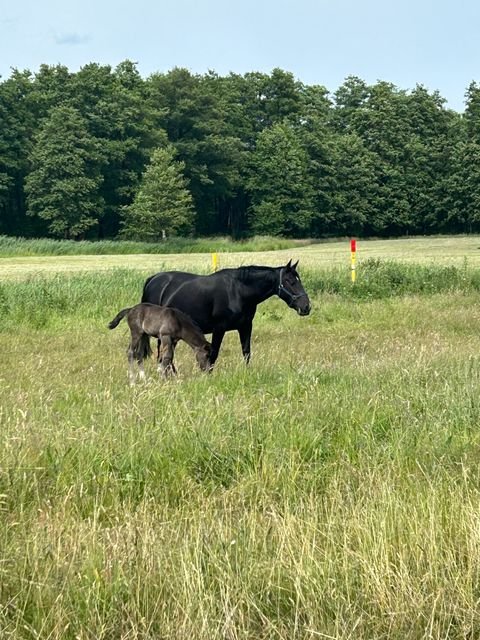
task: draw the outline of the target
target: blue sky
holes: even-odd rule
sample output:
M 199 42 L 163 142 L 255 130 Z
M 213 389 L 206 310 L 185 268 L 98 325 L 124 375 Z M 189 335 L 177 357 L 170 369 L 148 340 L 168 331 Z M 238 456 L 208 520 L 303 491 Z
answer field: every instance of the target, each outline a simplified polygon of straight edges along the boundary
M 201 74 L 211 69 L 219 73 L 257 71 L 270 72 L 275 66 L 291 72 L 300 80 L 308 84 L 322 84 L 333 93 L 348 75 L 357 75 L 369 83 L 384 79 L 404 89 L 412 89 L 417 83 L 439 92 L 454 110 L 463 111 L 465 90 L 472 80 L 480 81 L 480 2 L 476 0 L 396 0 L 244 0 L 84 0 L 78 3 L 67 0 L 18 0 L 9 3 L 3 0 L 0 15 L 0 75 L 8 77 L 11 67 L 36 71 L 41 63 L 63 63 L 74 72 L 89 61 L 115 65 L 127 58 L 136 62 L 143 76 L 181 66 Z

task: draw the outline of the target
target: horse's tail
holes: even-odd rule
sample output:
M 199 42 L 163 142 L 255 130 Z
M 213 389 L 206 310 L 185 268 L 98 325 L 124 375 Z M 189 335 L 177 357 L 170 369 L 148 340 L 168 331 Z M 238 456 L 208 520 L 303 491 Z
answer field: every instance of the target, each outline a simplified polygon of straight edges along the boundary
M 122 309 L 108 325 L 108 329 L 113 329 L 118 326 L 120 322 L 130 310 L 132 308 L 124 308 L 126 309 Z
M 152 355 L 152 350 L 150 344 L 150 338 L 147 334 L 143 333 L 141 336 L 134 349 L 134 355 L 137 360 L 141 359 L 142 360 L 146 359 Z
M 152 275 L 147 278 L 144 284 L 141 301 L 142 303 L 145 302 L 149 302 L 148 298 L 147 300 L 146 291 L 147 287 L 150 282 L 155 276 L 156 275 Z

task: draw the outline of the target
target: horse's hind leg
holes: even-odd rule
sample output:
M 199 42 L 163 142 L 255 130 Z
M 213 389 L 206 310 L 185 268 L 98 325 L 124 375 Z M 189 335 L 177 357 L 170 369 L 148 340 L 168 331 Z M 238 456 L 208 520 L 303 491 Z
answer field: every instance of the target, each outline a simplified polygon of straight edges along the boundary
M 134 384 L 136 378 L 134 368 L 134 362 L 136 359 L 138 367 L 140 379 L 145 380 L 145 373 L 143 359 L 144 361 L 144 355 L 141 348 L 142 334 L 132 330 L 131 339 L 128 351 L 129 371 L 129 376 L 130 384 Z
M 137 358 L 137 362 L 139 370 L 139 376 L 141 380 L 145 380 L 146 376 L 144 366 L 144 361 L 142 356 L 138 356 Z
M 246 364 L 249 364 L 251 355 L 251 343 L 252 325 L 252 321 L 247 321 L 238 329 L 244 360 Z
M 134 352 L 133 343 L 131 342 L 127 351 L 128 361 L 128 376 L 130 385 L 134 385 L 136 377 L 135 373 L 134 364 L 135 357 Z

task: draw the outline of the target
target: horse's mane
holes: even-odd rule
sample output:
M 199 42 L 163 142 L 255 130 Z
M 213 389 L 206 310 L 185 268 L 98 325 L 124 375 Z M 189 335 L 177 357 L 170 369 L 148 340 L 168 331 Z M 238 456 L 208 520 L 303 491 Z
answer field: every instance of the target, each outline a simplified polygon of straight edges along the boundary
M 253 265 L 248 266 L 243 266 L 236 269 L 238 273 L 238 277 L 240 281 L 245 282 L 250 281 L 252 277 L 263 275 L 267 273 L 271 273 L 274 269 L 274 267 Z

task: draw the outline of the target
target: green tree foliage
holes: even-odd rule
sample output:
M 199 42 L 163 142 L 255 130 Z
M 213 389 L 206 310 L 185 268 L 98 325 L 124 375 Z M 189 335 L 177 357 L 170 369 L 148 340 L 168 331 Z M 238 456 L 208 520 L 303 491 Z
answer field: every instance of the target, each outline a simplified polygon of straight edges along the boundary
M 375 181 L 378 186 L 376 202 L 370 222 L 370 227 L 374 233 L 384 233 L 393 235 L 407 232 L 412 230 L 411 210 L 408 202 L 404 168 L 407 154 L 406 150 L 409 139 L 408 114 L 405 92 L 399 90 L 389 83 L 381 82 L 368 88 L 357 81 L 351 87 L 352 91 L 349 122 L 351 126 L 347 128 L 360 136 L 368 150 L 374 153 L 376 160 L 375 164 L 376 172 Z
M 331 227 L 335 235 L 361 235 L 370 231 L 369 226 L 374 217 L 379 188 L 376 171 L 376 155 L 368 150 L 359 135 L 353 132 L 339 136 L 332 154 L 333 158 L 333 165 L 334 187 L 331 193 Z
M 469 138 L 477 143 L 480 142 L 480 88 L 477 82 L 472 82 L 467 89 L 466 94 L 466 105 L 465 114 L 466 132 Z
M 115 67 L 91 63 L 74 73 L 61 65 L 42 65 L 36 73 L 16 70 L 0 84 L 0 233 L 15 235 L 62 235 L 115 238 L 131 205 L 139 199 L 146 169 L 154 149 L 174 147 L 177 156 L 169 162 L 187 182 L 193 205 L 193 234 L 228 234 L 236 238 L 256 232 L 295 235 L 331 236 L 341 234 L 389 235 L 480 230 L 480 203 L 477 194 L 480 135 L 480 87 L 473 81 L 467 89 L 465 115 L 447 109 L 441 96 L 419 85 L 409 92 L 383 81 L 371 85 L 352 75 L 331 95 L 326 87 L 304 85 L 286 71 L 276 68 L 269 74 L 256 72 L 220 76 L 213 72 L 200 75 L 178 68 L 143 79 L 134 64 L 128 60 Z M 158 238 L 158 226 L 144 233 Z M 184 234 L 190 223 L 174 232 Z
M 464 120 L 460 123 L 456 122 L 455 131 L 456 135 L 452 136 L 454 142 L 451 146 L 448 158 L 448 170 L 444 183 L 444 188 L 446 205 L 442 215 L 437 217 L 435 221 L 440 228 L 463 232 L 471 232 L 480 229 L 480 87 L 473 81 L 469 86 L 466 93 L 466 107 Z
M 348 78 L 336 94 L 336 105 L 334 120 L 337 131 L 354 133 L 360 137 L 373 162 L 374 174 L 370 181 L 370 204 L 364 228 L 367 233 L 394 235 L 415 232 L 430 232 L 435 226 L 432 222 L 442 216 L 445 203 L 443 188 L 448 166 L 447 158 L 454 145 L 452 122 L 456 114 L 445 109 L 443 99 L 436 93 L 430 94 L 419 85 L 409 94 L 389 83 L 380 82 L 370 87 L 357 78 Z
M 10 78 L 0 84 L 0 233 L 13 235 L 21 230 L 24 235 L 29 235 L 33 231 L 47 232 L 44 227 L 32 225 L 31 220 L 26 217 L 25 206 L 24 181 L 29 169 L 28 158 L 31 149 L 33 136 L 35 129 L 35 102 L 31 75 L 29 71 L 21 72 L 14 70 Z
M 194 214 L 192 199 L 191 195 L 187 188 L 187 181 L 183 174 L 185 167 L 185 162 L 175 160 L 176 152 L 171 144 L 166 147 L 157 149 L 153 152 L 151 160 L 144 173 L 139 188 L 132 204 L 123 208 L 123 235 L 130 238 L 146 240 L 158 240 L 171 235 L 186 235 L 193 230 Z
M 154 74 L 150 80 L 150 92 L 155 103 L 164 113 L 161 123 L 167 133 L 169 141 L 174 145 L 179 157 L 185 164 L 185 173 L 198 215 L 197 233 L 211 233 L 223 230 L 219 228 L 228 214 L 229 200 L 235 197 L 236 191 L 241 183 L 240 173 L 243 161 L 241 141 L 226 121 L 225 104 L 221 93 L 219 79 L 213 73 L 203 77 L 195 75 L 184 69 L 175 69 L 167 74 Z
M 76 74 L 70 73 L 67 67 L 59 64 L 54 66 L 42 64 L 32 80 L 32 101 L 34 106 L 33 113 L 37 123 L 48 117 L 51 109 L 58 106 L 71 104 L 74 99 L 75 93 L 75 82 Z
M 252 195 L 251 221 L 253 230 L 259 234 L 304 236 L 309 234 L 312 220 L 314 216 L 314 191 L 308 169 L 309 161 L 307 153 L 300 143 L 292 126 L 285 123 L 275 125 L 264 130 L 259 136 L 257 146 L 252 156 L 250 176 L 248 182 L 248 186 Z
M 103 177 L 101 192 L 105 207 L 100 222 L 99 230 L 102 237 L 116 234 L 119 228 L 119 212 L 122 206 L 130 204 L 137 190 L 143 170 L 153 149 L 165 141 L 166 136 L 159 122 L 161 112 L 154 106 L 149 98 L 147 89 L 134 64 L 126 60 L 114 70 L 108 65 L 89 64 L 82 68 L 74 77 L 74 93 L 73 104 L 85 116 L 90 134 L 95 137 L 101 147 L 103 162 L 101 170 Z
M 333 105 L 324 87 L 303 87 L 301 92 L 300 111 L 294 114 L 292 119 L 295 124 L 295 134 L 308 154 L 308 172 L 313 193 L 313 203 L 314 214 L 310 231 L 313 235 L 320 236 L 331 235 L 335 230 L 333 199 L 337 187 L 335 172 L 335 157 L 338 135 L 332 130 L 331 123 Z
M 446 204 L 444 216 L 437 220 L 437 228 L 451 230 L 458 232 L 471 232 L 480 228 L 480 144 L 474 141 L 458 143 L 452 153 L 450 166 L 451 172 L 446 183 Z
M 48 221 L 49 230 L 52 235 L 67 238 L 83 237 L 86 231 L 98 223 L 98 211 L 103 208 L 99 190 L 102 180 L 99 168 L 102 159 L 99 146 L 95 139 L 89 135 L 85 121 L 79 112 L 71 107 L 54 107 L 37 134 L 30 158 L 31 170 L 26 180 L 25 188 L 27 195 L 28 213 Z
M 423 86 L 417 86 L 407 98 L 409 138 L 406 145 L 406 156 L 404 161 L 405 187 L 411 212 L 412 228 L 413 232 L 428 233 L 442 228 L 441 222 L 449 217 L 445 209 L 448 204 L 446 198 L 446 183 L 450 178 L 452 165 L 451 156 L 458 140 L 460 117 L 452 111 L 445 108 L 445 102 L 437 92 L 430 94 Z

